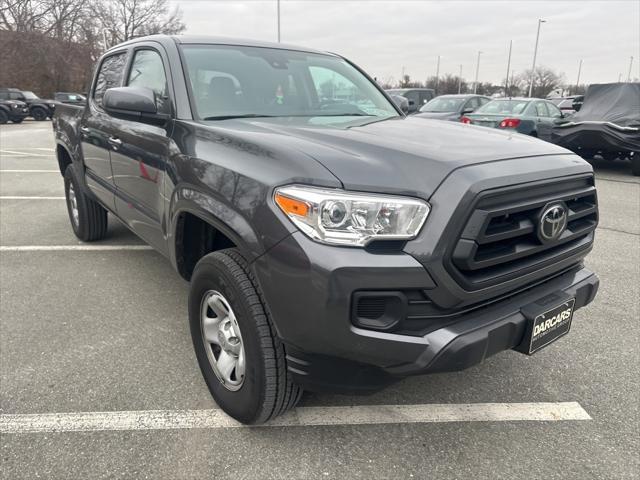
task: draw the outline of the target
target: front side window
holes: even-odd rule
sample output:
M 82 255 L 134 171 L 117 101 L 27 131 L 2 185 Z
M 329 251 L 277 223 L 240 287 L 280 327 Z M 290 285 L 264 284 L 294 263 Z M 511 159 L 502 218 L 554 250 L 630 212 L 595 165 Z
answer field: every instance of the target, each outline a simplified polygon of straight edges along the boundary
M 551 117 L 556 118 L 562 117 L 562 114 L 559 108 L 554 105 L 550 103 L 547 103 L 547 108 Z
M 93 95 L 95 102 L 100 106 L 102 106 L 102 100 L 107 89 L 117 87 L 121 85 L 126 61 L 126 52 L 122 52 L 105 58 L 102 63 L 97 77 Z
M 169 108 L 167 90 L 167 81 L 162 59 L 158 52 L 151 50 L 136 50 L 127 81 L 128 86 L 146 87 L 152 90 L 155 95 L 157 107 L 159 112 L 168 113 Z
M 219 45 L 186 45 L 182 48 L 191 88 L 192 100 L 198 116 L 204 120 L 218 120 L 233 117 L 261 116 L 266 117 L 310 117 L 310 122 L 326 124 L 353 121 L 355 117 L 385 118 L 399 116 L 397 111 L 376 86 L 345 60 L 331 55 L 267 48 Z

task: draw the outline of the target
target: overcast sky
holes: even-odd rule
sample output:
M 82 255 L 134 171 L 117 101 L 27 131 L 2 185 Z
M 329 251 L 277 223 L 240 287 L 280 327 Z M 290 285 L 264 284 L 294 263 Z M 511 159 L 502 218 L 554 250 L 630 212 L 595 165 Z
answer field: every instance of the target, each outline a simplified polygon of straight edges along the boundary
M 537 64 L 547 66 L 565 74 L 566 80 L 571 83 L 576 81 L 579 59 L 583 59 L 581 83 L 615 82 L 620 75 L 626 80 L 631 55 L 634 57 L 632 77 L 640 77 L 640 0 L 616 1 L 612 0 L 594 1 L 513 1 L 343 0 L 281 0 L 281 34 L 283 42 L 335 52 L 347 57 L 381 80 L 399 79 L 403 68 L 412 78 L 423 80 L 436 73 L 437 56 L 441 55 L 440 73 L 459 73 L 459 64 L 463 64 L 463 77 L 473 81 L 477 51 L 482 50 L 479 81 L 501 82 L 506 72 L 509 40 L 513 40 L 512 69 L 516 74 L 531 67 L 538 17 L 548 21 L 542 24 Z M 277 41 L 276 0 L 169 0 L 172 5 L 179 5 L 183 12 L 188 34 L 203 34 Z

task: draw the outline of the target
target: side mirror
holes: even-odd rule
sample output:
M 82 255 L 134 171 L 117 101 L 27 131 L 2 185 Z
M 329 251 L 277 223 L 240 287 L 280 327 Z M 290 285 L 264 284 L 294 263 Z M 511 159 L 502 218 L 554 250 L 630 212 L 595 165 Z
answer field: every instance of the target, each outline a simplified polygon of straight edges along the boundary
M 168 119 L 168 115 L 158 114 L 155 98 L 155 93 L 150 89 L 143 87 L 118 87 L 109 89 L 105 92 L 103 100 L 103 106 L 106 111 L 113 116 L 150 123 L 163 123 Z
M 391 97 L 394 102 L 401 110 L 406 115 L 409 111 L 409 104 L 408 100 L 404 97 L 399 95 L 391 95 Z
M 469 107 L 467 107 L 462 110 L 462 114 L 464 114 L 473 113 L 474 109 L 475 108 Z

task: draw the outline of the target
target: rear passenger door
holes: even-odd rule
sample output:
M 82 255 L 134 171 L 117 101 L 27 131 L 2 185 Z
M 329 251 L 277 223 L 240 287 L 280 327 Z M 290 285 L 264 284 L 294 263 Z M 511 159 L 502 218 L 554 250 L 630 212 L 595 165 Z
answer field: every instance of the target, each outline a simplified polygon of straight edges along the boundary
M 110 88 L 121 86 L 127 59 L 127 51 L 123 50 L 112 54 L 104 58 L 101 63 L 94 82 L 92 93 L 89 99 L 80 123 L 79 132 L 85 168 L 85 174 L 87 185 L 103 204 L 115 212 L 114 192 L 115 188 L 111 167 L 110 158 L 111 143 L 119 122 L 103 110 L 102 102 L 105 92 Z
M 118 214 L 136 233 L 159 250 L 166 253 L 167 249 L 162 227 L 162 217 L 164 213 L 164 183 L 173 121 L 169 120 L 164 125 L 156 125 L 128 119 L 119 119 L 115 145 L 111 148 L 111 163 L 116 189 L 116 206 Z M 154 92 L 158 113 L 165 114 L 171 119 L 173 113 L 172 98 L 169 86 L 168 63 L 163 49 L 155 43 L 142 43 L 136 45 L 131 54 L 131 58 L 123 85 L 149 88 Z

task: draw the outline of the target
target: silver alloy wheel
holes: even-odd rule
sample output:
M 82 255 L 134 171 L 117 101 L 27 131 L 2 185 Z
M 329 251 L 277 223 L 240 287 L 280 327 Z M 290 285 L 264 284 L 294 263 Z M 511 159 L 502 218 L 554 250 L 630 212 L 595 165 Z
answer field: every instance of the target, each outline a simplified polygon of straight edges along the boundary
M 245 354 L 241 332 L 234 313 L 229 304 L 222 294 L 211 289 L 204 294 L 201 304 L 201 317 L 200 322 L 202 336 L 206 353 L 212 368 L 220 382 L 230 391 L 236 391 L 240 389 L 244 381 L 245 371 Z
M 79 214 L 75 192 L 73 185 L 73 183 L 69 183 L 68 198 L 69 205 L 71 210 L 72 218 L 74 224 L 77 228 L 79 225 Z

